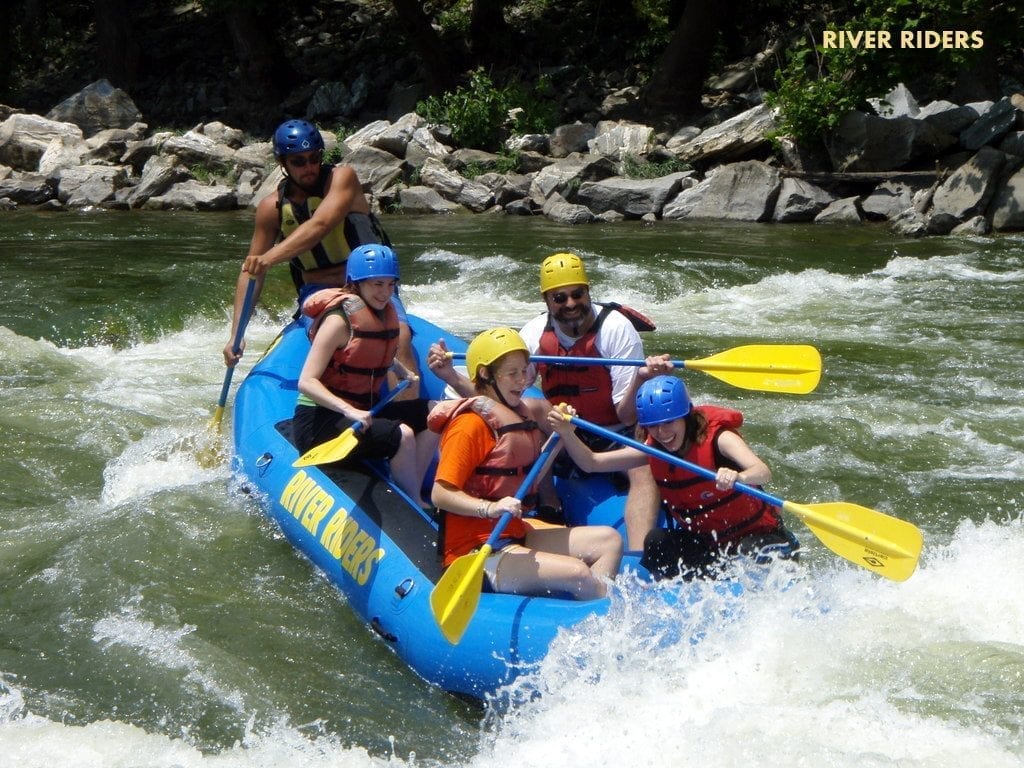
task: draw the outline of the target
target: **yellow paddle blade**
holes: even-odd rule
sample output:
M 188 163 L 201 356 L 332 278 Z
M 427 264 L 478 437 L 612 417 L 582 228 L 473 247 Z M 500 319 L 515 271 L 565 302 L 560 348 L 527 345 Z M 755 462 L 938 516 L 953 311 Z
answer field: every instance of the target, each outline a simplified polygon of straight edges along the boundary
M 821 375 L 821 358 L 817 349 L 809 345 L 745 345 L 730 349 L 706 358 L 683 362 L 686 368 L 699 370 L 739 388 L 761 391 L 769 391 L 796 394 L 806 394 L 812 392 L 818 385 Z
M 354 427 L 350 427 L 335 438 L 313 447 L 295 461 L 292 466 L 299 467 L 336 462 L 346 457 L 358 444 L 358 438 Z
M 493 549 L 486 543 L 478 552 L 462 556 L 452 563 L 435 586 L 430 595 L 430 603 L 433 616 L 444 637 L 453 645 L 458 644 L 476 610 L 482 587 L 484 564 Z
M 215 410 L 208 425 L 208 428 L 214 431 L 220 431 L 220 427 L 225 409 L 223 405 L 218 405 Z
M 862 506 L 845 502 L 835 502 L 807 505 L 784 501 L 783 510 L 798 516 L 830 550 L 850 561 L 893 581 L 903 581 L 909 578 L 915 570 L 923 545 L 922 532 L 911 523 Z

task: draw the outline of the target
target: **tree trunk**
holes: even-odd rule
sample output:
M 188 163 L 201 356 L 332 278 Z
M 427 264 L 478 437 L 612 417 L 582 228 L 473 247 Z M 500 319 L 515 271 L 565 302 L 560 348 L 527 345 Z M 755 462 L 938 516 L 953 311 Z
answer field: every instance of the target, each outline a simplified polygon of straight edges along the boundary
M 238 92 L 245 103 L 239 106 L 252 117 L 268 111 L 276 114 L 279 110 L 279 103 L 290 83 L 295 83 L 297 76 L 292 66 L 276 49 L 273 42 L 265 31 L 273 26 L 265 22 L 256 8 L 246 8 L 231 4 L 223 13 L 239 66 Z
M 507 0 L 474 0 L 471 11 L 469 32 L 470 38 L 469 42 L 470 52 L 474 62 L 479 65 L 503 65 L 512 60 L 511 35 L 504 17 L 504 7 Z
M 701 99 L 720 25 L 731 17 L 736 3 L 732 0 L 688 0 L 673 34 L 643 94 L 644 107 L 650 115 L 692 116 L 702 111 Z
M 139 82 L 141 51 L 134 28 L 129 4 L 124 0 L 94 0 L 94 15 L 96 20 L 98 61 L 100 73 L 118 87 L 130 89 Z
M 423 10 L 422 5 L 418 0 L 392 0 L 392 5 L 409 41 L 419 56 L 427 82 L 428 89 L 435 95 L 448 90 L 454 85 L 455 79 L 449 55 L 444 49 L 443 43 L 431 24 L 430 19 Z

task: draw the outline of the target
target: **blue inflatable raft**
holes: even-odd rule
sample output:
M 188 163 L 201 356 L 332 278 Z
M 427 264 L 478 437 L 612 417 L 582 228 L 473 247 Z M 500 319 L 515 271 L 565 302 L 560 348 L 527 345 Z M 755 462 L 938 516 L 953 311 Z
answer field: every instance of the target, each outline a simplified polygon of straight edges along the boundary
M 545 597 L 526 597 L 485 592 L 462 640 L 455 646 L 446 641 L 436 625 L 429 604 L 429 595 L 440 574 L 436 524 L 388 479 L 385 467 L 369 463 L 356 467 L 292 467 L 299 453 L 290 440 L 290 423 L 296 398 L 298 374 L 309 348 L 304 319 L 289 324 L 239 387 L 233 414 L 234 467 L 290 542 L 320 569 L 346 597 L 349 604 L 410 667 L 428 681 L 454 693 L 481 699 L 512 679 L 519 670 L 543 658 L 558 630 L 608 611 L 609 599 L 583 602 Z M 568 519 L 577 524 L 587 522 L 609 524 L 624 532 L 622 514 L 624 495 L 605 475 L 563 482 L 558 487 Z M 443 337 L 451 350 L 465 351 L 466 342 L 415 316 L 410 316 L 417 355 L 424 361 L 429 344 Z M 431 400 L 444 398 L 444 383 L 424 369 L 422 384 Z M 636 557 L 623 560 L 636 568 Z

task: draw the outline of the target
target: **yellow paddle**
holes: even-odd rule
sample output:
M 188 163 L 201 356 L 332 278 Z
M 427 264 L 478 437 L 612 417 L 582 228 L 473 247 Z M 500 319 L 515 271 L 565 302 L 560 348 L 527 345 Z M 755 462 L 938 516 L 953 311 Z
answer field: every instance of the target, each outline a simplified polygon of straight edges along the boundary
M 894 581 L 904 581 L 914 573 L 922 548 L 923 540 L 921 531 L 913 524 L 871 509 L 847 502 L 834 502 L 818 504 L 800 504 L 775 497 L 758 488 L 736 482 L 735 489 L 778 507 L 799 517 L 826 547 L 847 560 Z M 586 430 L 688 470 L 707 479 L 715 479 L 716 472 L 687 461 L 665 451 L 621 435 L 574 416 L 566 415 L 566 420 Z
M 458 644 L 475 612 L 478 604 L 482 586 L 484 564 L 511 518 L 511 513 L 506 512 L 501 516 L 483 547 L 476 552 L 459 557 L 446 570 L 433 589 L 430 596 L 431 611 L 440 630 L 450 644 Z M 527 494 L 543 468 L 547 459 L 557 447 L 558 433 L 552 433 L 514 496 L 520 500 Z
M 751 390 L 797 394 L 808 394 L 816 388 L 820 380 L 822 368 L 821 358 L 817 349 L 809 345 L 744 345 L 698 360 L 672 361 L 673 367 L 699 370 L 739 388 Z M 547 364 L 644 366 L 646 360 L 585 357 L 531 355 L 531 362 Z M 455 360 L 464 358 L 464 353 L 450 353 Z
M 330 463 L 342 460 L 358 445 L 358 433 L 364 426 L 362 422 L 355 422 L 338 436 L 311 448 L 294 462 L 292 466 L 297 467 Z M 370 415 L 374 416 L 400 393 L 412 383 L 408 380 L 403 380 L 369 411 Z

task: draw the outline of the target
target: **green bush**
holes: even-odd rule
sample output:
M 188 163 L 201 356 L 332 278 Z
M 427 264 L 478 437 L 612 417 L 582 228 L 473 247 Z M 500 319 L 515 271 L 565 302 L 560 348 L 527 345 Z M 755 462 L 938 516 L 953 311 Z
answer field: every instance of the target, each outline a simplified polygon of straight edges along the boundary
M 417 105 L 417 112 L 430 122 L 451 126 L 454 140 L 461 146 L 493 151 L 500 148 L 504 139 L 513 132 L 523 133 L 548 132 L 553 126 L 556 111 L 548 98 L 549 83 L 543 78 L 533 87 L 528 89 L 517 83 L 498 88 L 481 68 L 472 72 L 467 86 L 461 86 L 438 97 L 430 97 Z
M 622 158 L 621 167 L 621 174 L 627 178 L 636 179 L 650 179 L 663 177 L 672 173 L 690 170 L 693 166 L 678 159 L 671 159 L 659 162 L 645 161 L 631 155 L 627 155 Z
M 959 73 L 986 58 L 991 62 L 1014 51 L 1013 34 L 1018 24 L 1014 2 L 994 4 L 987 0 L 859 0 L 828 6 L 821 29 L 807 29 L 804 38 L 788 52 L 786 61 L 775 73 L 775 89 L 766 94 L 766 102 L 780 111 L 780 133 L 805 144 L 821 140 L 834 128 L 845 113 L 853 109 L 865 109 L 868 97 L 880 98 L 900 82 L 908 84 L 916 95 L 946 94 Z M 984 30 L 984 49 L 904 48 L 898 45 L 901 31 Z M 854 32 L 882 29 L 891 33 L 892 48 L 840 47 L 825 49 L 821 43 L 823 30 Z

